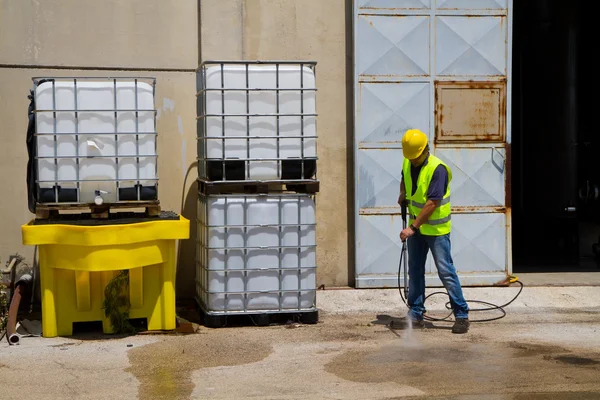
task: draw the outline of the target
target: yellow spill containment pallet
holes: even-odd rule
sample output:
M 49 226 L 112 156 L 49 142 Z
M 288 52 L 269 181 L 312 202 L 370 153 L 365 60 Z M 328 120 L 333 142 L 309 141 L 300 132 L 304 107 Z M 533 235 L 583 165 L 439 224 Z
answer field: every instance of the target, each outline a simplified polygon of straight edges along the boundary
M 121 270 L 129 270 L 129 297 L 131 305 L 129 315 L 131 319 L 146 318 L 148 330 L 173 330 L 176 326 L 175 291 L 176 263 L 176 240 L 190 238 L 189 220 L 179 215 L 176 219 L 159 219 L 135 223 L 95 225 L 52 223 L 37 224 L 33 221 L 21 227 L 23 244 L 39 246 L 40 279 L 42 302 L 42 325 L 44 337 L 69 336 L 73 334 L 73 323 L 80 322 L 102 321 L 104 333 L 112 333 L 112 327 L 103 310 L 104 288 Z

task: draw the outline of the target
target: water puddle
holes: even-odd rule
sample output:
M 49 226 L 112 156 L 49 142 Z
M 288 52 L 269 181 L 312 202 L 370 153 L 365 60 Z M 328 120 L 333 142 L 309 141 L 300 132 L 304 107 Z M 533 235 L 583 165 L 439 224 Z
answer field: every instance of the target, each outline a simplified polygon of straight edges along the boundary
M 559 357 L 554 357 L 555 360 L 566 364 L 577 365 L 596 365 L 600 364 L 600 361 L 593 359 L 584 357 L 568 356 L 557 356 Z
M 271 352 L 270 345 L 254 340 L 242 337 L 237 340 L 232 340 L 225 343 L 212 339 L 213 335 L 195 335 L 168 337 L 159 342 L 133 349 L 127 353 L 132 366 L 125 371 L 131 373 L 141 382 L 138 398 L 146 400 L 171 399 L 181 399 L 190 398 L 195 385 L 192 381 L 191 376 L 194 371 L 205 367 L 232 366 L 257 362 L 267 357 Z
M 442 344 L 436 341 L 435 335 L 422 334 L 418 330 L 405 330 L 401 339 L 392 344 L 387 344 L 379 348 L 351 350 L 336 357 L 325 366 L 325 370 L 347 380 L 358 382 L 393 382 L 414 387 L 433 396 L 498 393 L 501 399 L 544 399 L 545 393 L 537 394 L 550 386 L 557 391 L 568 391 L 573 389 L 573 384 L 596 384 L 599 390 L 600 362 L 591 355 L 577 355 L 559 347 L 533 344 L 488 342 L 482 343 L 457 342 Z M 533 392 L 530 397 L 512 397 L 516 387 L 521 392 Z

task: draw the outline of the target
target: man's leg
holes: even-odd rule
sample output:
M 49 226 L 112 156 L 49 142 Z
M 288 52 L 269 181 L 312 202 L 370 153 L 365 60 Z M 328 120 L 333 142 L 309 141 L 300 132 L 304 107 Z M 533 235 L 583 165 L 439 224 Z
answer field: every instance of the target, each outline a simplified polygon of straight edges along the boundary
M 456 319 L 468 319 L 469 308 L 464 298 L 461 286 L 451 255 L 451 251 L 450 234 L 439 236 L 428 236 L 427 241 L 431 249 L 439 276 L 443 284 L 449 295 L 452 308 Z
M 408 254 L 409 280 L 408 305 L 410 309 L 409 313 L 409 317 L 415 320 L 423 320 L 423 314 L 425 310 L 424 304 L 425 290 L 425 268 L 428 246 L 423 237 L 418 233 L 408 238 Z

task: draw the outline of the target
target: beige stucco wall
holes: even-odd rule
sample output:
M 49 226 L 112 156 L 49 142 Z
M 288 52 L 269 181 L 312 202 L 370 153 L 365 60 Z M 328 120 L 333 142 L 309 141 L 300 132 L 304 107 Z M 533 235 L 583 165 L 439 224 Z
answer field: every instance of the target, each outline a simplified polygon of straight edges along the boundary
M 194 206 L 197 196 L 195 189 L 196 170 L 192 166 L 196 158 L 195 102 L 191 100 L 195 95 L 195 73 L 187 73 L 144 72 L 47 70 L 19 69 L 0 69 L 0 104 L 4 105 L 0 110 L 3 144 L 0 148 L 0 188 L 12 188 L 3 199 L 0 214 L 3 228 L 0 238 L 0 255 L 3 261 L 16 252 L 27 256 L 31 261 L 32 249 L 25 247 L 21 244 L 20 226 L 34 217 L 27 209 L 27 191 L 25 183 L 27 159 L 27 150 L 25 144 L 25 137 L 27 126 L 28 91 L 31 87 L 31 76 L 152 76 L 157 79 L 156 90 L 156 105 L 159 111 L 157 122 L 159 158 L 159 198 L 163 209 L 181 212 L 188 218 L 195 218 L 195 210 Z M 193 294 L 193 278 L 195 249 L 191 240 L 180 242 L 180 278 L 177 283 L 181 293 Z
M 344 286 L 353 280 L 353 237 L 349 223 L 353 208 L 351 200 L 352 181 L 347 179 L 352 146 L 348 130 L 348 83 L 353 79 L 348 74 L 348 57 L 346 35 L 347 8 L 344 0 L 200 0 L 201 25 L 199 30 L 197 0 L 166 1 L 162 0 L 0 0 L 0 138 L 0 187 L 4 192 L 0 214 L 0 264 L 17 251 L 32 260 L 33 249 L 22 246 L 20 226 L 33 218 L 27 208 L 26 176 L 27 154 L 25 139 L 27 124 L 27 96 L 33 76 L 153 76 L 157 78 L 157 95 L 159 143 L 159 196 L 163 209 L 174 210 L 194 221 L 196 200 L 195 77 L 193 72 L 200 59 L 304 59 L 317 61 L 318 109 L 318 173 L 322 189 L 317 198 L 318 236 L 318 285 Z M 178 296 L 191 298 L 194 293 L 194 245 L 193 239 L 179 243 Z M 192 222 L 191 236 L 195 237 L 196 229 Z
M 116 0 L 99 2 L 92 0 L 0 0 L 0 134 L 2 141 L 0 148 L 0 186 L 4 192 L 0 212 L 1 229 L 0 236 L 0 263 L 4 263 L 9 255 L 19 252 L 31 262 L 34 250 L 21 244 L 20 226 L 34 217 L 27 209 L 26 170 L 27 158 L 26 141 L 28 95 L 33 76 L 151 76 L 157 79 L 156 94 L 159 161 L 159 196 L 163 209 L 181 212 L 189 218 L 195 218 L 196 186 L 196 171 L 193 165 L 196 158 L 195 91 L 195 75 L 193 71 L 197 66 L 198 50 L 197 0 L 164 1 L 160 0 Z M 190 298 L 194 292 L 194 267 L 195 247 L 190 240 L 181 242 L 179 247 L 178 294 Z M 74 70 L 69 68 L 90 68 L 90 70 Z
M 347 129 L 352 126 L 347 117 L 353 113 L 348 106 L 347 96 L 351 93 L 352 76 L 348 66 L 352 59 L 347 49 L 348 3 L 343 0 L 201 0 L 201 56 L 204 60 L 225 59 L 270 60 L 317 60 L 318 156 L 318 176 L 321 182 L 321 190 L 317 197 L 317 240 L 318 284 L 329 286 L 343 286 L 353 282 L 353 228 L 350 222 L 353 211 L 352 196 L 352 178 L 348 178 L 352 152 L 352 140 Z
M 195 68 L 197 64 L 197 0 L 101 0 L 0 0 L 0 64 L 61 66 L 164 68 Z

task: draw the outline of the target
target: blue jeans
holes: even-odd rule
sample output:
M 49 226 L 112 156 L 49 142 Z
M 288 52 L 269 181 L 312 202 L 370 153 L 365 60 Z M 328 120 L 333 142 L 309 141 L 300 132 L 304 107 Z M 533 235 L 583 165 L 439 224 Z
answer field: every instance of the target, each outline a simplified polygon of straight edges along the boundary
M 469 309 L 463 295 L 460 283 L 451 255 L 451 250 L 450 235 L 434 236 L 429 236 L 423 235 L 418 232 L 408 238 L 409 291 L 408 294 L 408 304 L 410 308 L 409 315 L 412 319 L 422 320 L 425 309 L 424 303 L 425 293 L 425 267 L 428 250 L 431 250 L 438 273 L 438 275 L 449 295 L 451 305 L 455 318 L 468 318 L 468 313 Z

